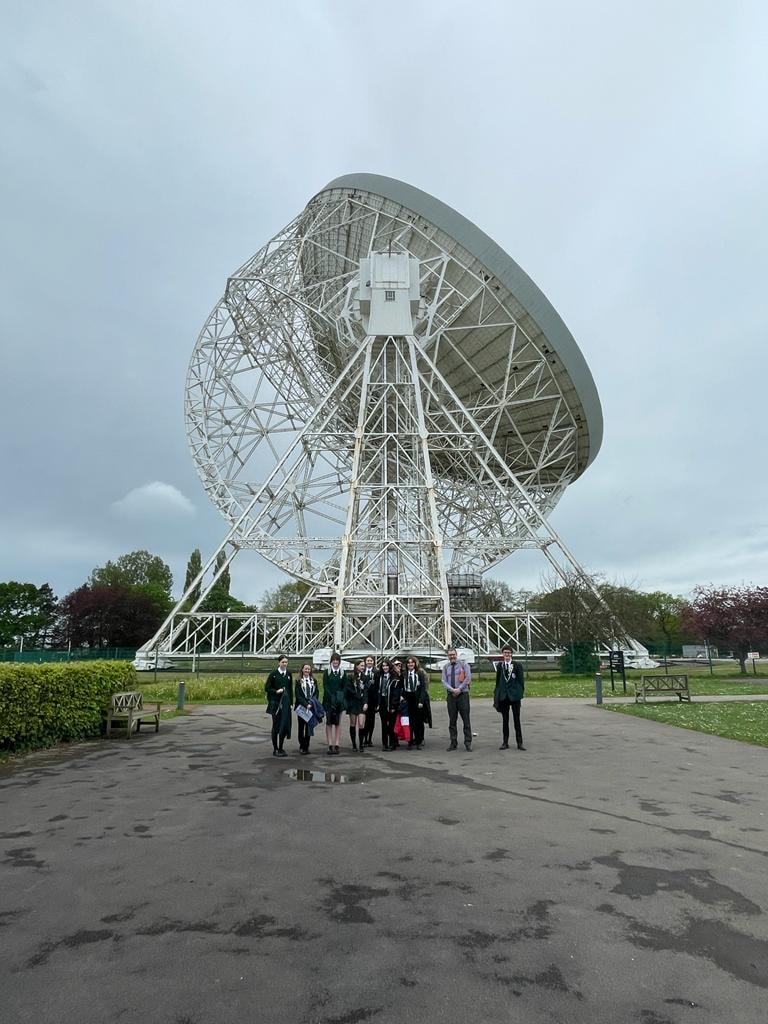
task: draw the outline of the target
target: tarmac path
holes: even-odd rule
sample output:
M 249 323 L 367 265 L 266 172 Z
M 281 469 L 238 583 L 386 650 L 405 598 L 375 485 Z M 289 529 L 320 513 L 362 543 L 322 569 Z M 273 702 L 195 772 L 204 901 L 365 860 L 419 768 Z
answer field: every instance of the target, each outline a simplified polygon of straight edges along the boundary
M 526 751 L 499 751 L 500 720 L 486 699 L 473 701 L 474 750 L 448 753 L 445 705 L 434 704 L 436 722 L 423 750 L 326 756 L 318 738 L 309 757 L 298 757 L 294 734 L 287 759 L 272 758 L 264 707 L 211 706 L 162 723 L 160 733 L 76 745 L 33 754 L 0 768 L 0 1020 L 4 1024 L 235 1024 L 339 1024 L 465 1021 L 588 1024 L 767 1024 L 768 1013 L 768 750 L 597 709 L 581 701 L 529 698 L 523 704 Z M 321 781 L 297 781 L 287 772 L 315 772 Z

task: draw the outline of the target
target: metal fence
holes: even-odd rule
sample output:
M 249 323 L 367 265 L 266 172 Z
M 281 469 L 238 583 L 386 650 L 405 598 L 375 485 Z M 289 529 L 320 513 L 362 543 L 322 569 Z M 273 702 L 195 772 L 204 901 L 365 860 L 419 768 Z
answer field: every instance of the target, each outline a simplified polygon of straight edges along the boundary
M 134 660 L 137 649 L 133 648 L 112 647 L 114 648 L 93 649 L 87 648 L 66 650 L 32 649 L 20 651 L 11 649 L 0 649 L 0 662 L 32 663 L 61 662 L 88 660 Z
M 674 643 L 668 644 L 661 642 L 654 643 L 650 642 L 646 644 L 650 656 L 654 658 L 664 658 L 665 655 L 670 658 L 695 657 L 695 654 L 688 654 L 682 645 Z M 717 657 L 717 649 L 712 646 L 711 651 L 713 657 Z M 701 645 L 701 652 L 705 648 Z

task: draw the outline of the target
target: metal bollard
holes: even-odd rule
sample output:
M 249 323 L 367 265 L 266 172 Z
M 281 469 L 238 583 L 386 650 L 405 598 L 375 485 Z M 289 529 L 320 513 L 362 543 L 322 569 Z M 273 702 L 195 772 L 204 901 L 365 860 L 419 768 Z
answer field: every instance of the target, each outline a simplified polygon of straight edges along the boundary
M 177 704 L 177 710 L 184 710 L 185 698 L 185 687 L 186 685 L 184 681 L 180 681 L 178 685 Z
M 595 673 L 595 680 L 596 702 L 597 705 L 602 705 L 603 699 L 602 677 L 600 672 Z

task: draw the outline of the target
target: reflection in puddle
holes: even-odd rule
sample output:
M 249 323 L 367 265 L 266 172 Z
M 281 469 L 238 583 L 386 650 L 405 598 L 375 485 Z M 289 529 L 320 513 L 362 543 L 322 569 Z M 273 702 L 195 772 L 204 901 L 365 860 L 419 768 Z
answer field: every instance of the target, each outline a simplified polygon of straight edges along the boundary
M 266 737 L 262 736 L 254 735 L 248 735 L 246 736 L 238 737 L 239 742 L 257 743 L 265 741 Z
M 297 781 L 305 782 L 326 783 L 346 783 L 355 781 L 354 777 L 339 772 L 321 771 L 315 771 L 307 769 L 291 769 L 286 772 L 288 777 Z

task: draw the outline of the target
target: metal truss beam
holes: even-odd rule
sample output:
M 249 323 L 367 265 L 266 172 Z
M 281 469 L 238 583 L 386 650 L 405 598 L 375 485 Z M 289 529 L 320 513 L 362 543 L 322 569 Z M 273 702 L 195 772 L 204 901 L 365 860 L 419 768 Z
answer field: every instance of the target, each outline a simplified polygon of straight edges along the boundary
M 144 648 L 160 658 L 214 660 L 274 656 L 285 650 L 295 656 L 310 657 L 316 650 L 334 646 L 335 611 L 329 606 L 324 609 L 302 609 L 288 613 L 247 613 L 175 612 L 167 638 Z M 442 618 L 440 614 L 417 614 L 407 603 L 393 597 L 370 615 L 347 613 L 344 624 L 347 641 L 343 648 L 345 656 L 412 651 L 420 656 L 441 656 L 445 649 Z M 549 629 L 547 614 L 521 611 L 497 613 L 453 613 L 452 620 L 454 643 L 471 649 L 481 656 L 497 653 L 508 642 L 519 655 L 551 656 L 559 651 L 556 639 Z
M 446 572 L 483 573 L 519 548 L 538 548 L 560 579 L 594 589 L 591 580 L 549 523 L 548 515 L 582 467 L 584 445 L 580 403 L 538 328 L 471 256 L 427 225 L 375 197 L 325 193 L 235 273 L 199 337 L 188 372 L 186 406 L 188 440 L 206 491 L 230 525 L 226 536 L 145 649 L 171 656 L 257 654 L 287 648 L 297 653 L 332 645 L 348 650 L 441 650 L 451 641 L 487 653 L 506 640 L 522 651 L 553 649 L 542 617 L 485 617 L 450 611 Z M 287 617 L 201 613 L 213 585 L 242 548 L 255 550 L 292 576 L 313 585 L 313 602 Z M 370 333 L 362 305 L 361 266 L 386 253 L 404 256 L 416 269 L 421 304 L 414 299 L 409 329 L 399 334 Z M 616 624 L 616 638 L 626 646 L 634 644 Z

